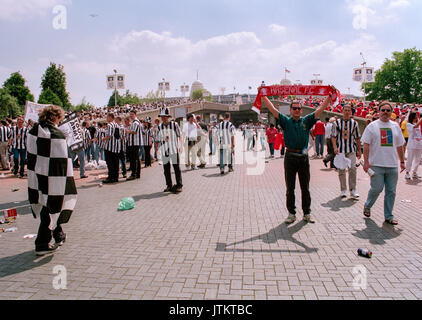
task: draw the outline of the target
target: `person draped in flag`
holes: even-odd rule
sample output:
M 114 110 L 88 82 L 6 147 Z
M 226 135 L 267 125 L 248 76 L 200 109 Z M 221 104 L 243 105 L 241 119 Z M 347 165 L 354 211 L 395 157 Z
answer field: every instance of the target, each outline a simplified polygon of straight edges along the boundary
M 304 215 L 304 221 L 311 223 L 315 222 L 311 217 L 311 197 L 309 189 L 310 175 L 310 167 L 308 153 L 307 155 L 310 132 L 316 121 L 322 114 L 324 110 L 328 107 L 332 100 L 331 95 L 328 95 L 322 104 L 313 113 L 301 118 L 302 108 L 299 101 L 292 101 L 290 108 L 291 118 L 288 117 L 277 110 L 266 95 L 262 98 L 269 111 L 275 116 L 283 130 L 284 134 L 286 149 L 286 153 L 284 163 L 284 168 L 286 187 L 286 204 L 289 215 L 285 222 L 287 224 L 293 223 L 296 219 L 295 193 L 296 175 L 298 175 L 302 194 L 302 207 Z M 333 93 L 337 90 L 332 86 Z

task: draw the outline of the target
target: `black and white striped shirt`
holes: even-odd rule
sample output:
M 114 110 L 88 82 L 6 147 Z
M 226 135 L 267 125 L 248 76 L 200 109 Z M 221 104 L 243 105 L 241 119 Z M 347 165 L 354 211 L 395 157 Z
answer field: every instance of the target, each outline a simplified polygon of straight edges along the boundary
M 12 147 L 15 149 L 26 149 L 26 143 L 28 130 L 25 126 L 19 129 L 18 126 L 14 126 L 16 127 L 12 127 L 10 136 L 12 140 Z
M 84 148 L 85 150 L 89 147 L 89 143 L 91 139 L 91 135 L 89 130 L 86 128 L 82 128 L 83 140 L 84 144 Z
M 148 130 L 147 126 L 143 126 L 143 128 L 142 132 L 143 138 L 142 145 L 145 146 L 150 146 L 152 143 L 154 135 L 154 128 L 149 128 Z
M 11 131 L 9 127 L 4 126 L 0 126 L 0 142 L 8 142 L 8 140 L 10 137 Z
M 100 149 L 104 149 L 106 141 L 103 140 L 103 139 L 106 135 L 105 129 L 103 128 L 98 128 L 96 132 L 96 137 L 98 145 Z
M 121 147 L 121 151 L 126 152 L 127 148 L 128 138 L 126 130 L 126 128 L 122 123 L 119 127 L 120 133 Z
M 337 146 L 339 153 L 351 153 L 349 152 L 356 153 L 356 140 L 361 138 L 359 131 L 359 127 L 357 122 L 353 119 L 348 120 L 338 119 L 333 123 L 332 133 L 332 137 L 335 137 L 337 142 Z
M 106 141 L 104 149 L 111 152 L 115 153 L 119 153 L 122 149 L 121 139 L 116 139 L 115 134 L 116 130 L 120 130 L 118 124 L 114 122 L 110 122 L 107 126 L 106 131 L 106 137 L 110 137 L 110 139 Z
M 178 139 L 181 135 L 180 128 L 176 122 L 172 121 L 166 124 L 162 123 L 157 127 L 157 141 L 159 141 L 161 145 L 160 147 L 162 152 L 167 155 L 170 154 L 178 154 Z
M 135 119 L 132 123 L 129 128 L 130 131 L 135 132 L 137 133 L 135 134 L 128 134 L 128 146 L 139 146 L 141 145 L 140 141 L 141 135 L 141 124 L 139 120 L 137 119 Z
M 235 130 L 236 130 L 233 124 L 229 121 L 223 121 L 219 123 L 218 131 L 219 130 L 220 145 L 221 147 L 226 146 L 231 146 L 231 137 L 235 135 Z

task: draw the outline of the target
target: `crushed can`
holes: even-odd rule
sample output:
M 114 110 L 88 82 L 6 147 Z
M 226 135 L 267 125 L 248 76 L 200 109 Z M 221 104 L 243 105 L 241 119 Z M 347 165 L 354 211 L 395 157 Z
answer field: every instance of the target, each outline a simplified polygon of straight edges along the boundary
M 359 248 L 357 252 L 358 252 L 358 255 L 368 258 L 371 258 L 372 257 L 372 253 L 371 251 L 367 249 Z

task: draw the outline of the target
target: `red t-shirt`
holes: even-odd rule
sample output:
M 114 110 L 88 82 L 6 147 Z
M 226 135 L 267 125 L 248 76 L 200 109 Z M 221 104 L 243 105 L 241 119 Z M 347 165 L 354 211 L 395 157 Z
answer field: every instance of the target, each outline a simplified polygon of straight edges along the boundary
M 316 125 L 315 123 L 314 135 L 325 135 L 325 128 L 324 123 L 320 122 L 322 121 L 317 121 Z
M 268 138 L 268 143 L 274 143 L 276 138 L 277 133 L 278 133 L 277 129 L 273 128 L 269 128 L 268 130 L 267 128 L 266 134 Z

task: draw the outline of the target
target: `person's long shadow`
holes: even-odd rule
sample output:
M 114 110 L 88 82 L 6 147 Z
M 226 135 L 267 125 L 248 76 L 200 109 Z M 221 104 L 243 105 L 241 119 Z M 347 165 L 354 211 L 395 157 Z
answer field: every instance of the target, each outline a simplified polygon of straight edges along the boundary
M 203 174 L 202 176 L 206 178 L 211 178 L 224 177 L 228 175 L 227 170 L 227 168 L 224 175 L 220 174 L 222 173 L 208 174 Z
M 331 200 L 326 203 L 321 203 L 322 206 L 328 208 L 330 208 L 331 211 L 339 211 L 343 208 L 347 208 L 353 206 L 355 203 L 356 205 L 356 200 L 350 199 L 344 200 L 343 201 L 341 197 L 337 197 L 337 198 Z
M 131 197 L 136 201 L 134 202 L 137 202 L 141 200 L 147 200 L 156 199 L 164 197 L 166 197 L 172 194 L 173 193 L 155 192 L 157 193 L 139 195 Z
M 54 254 L 51 254 L 40 257 L 35 256 L 34 250 L 33 250 L 18 254 L 14 256 L 0 258 L 0 278 L 6 277 L 11 275 L 16 274 L 39 267 L 48 263 L 52 260 Z
M 395 227 L 385 222 L 384 222 L 382 227 L 380 227 L 370 218 L 365 218 L 366 229 L 362 230 L 355 230 L 354 236 L 363 239 L 368 239 L 371 244 L 375 244 L 382 245 L 386 244 L 386 240 L 390 240 L 400 236 L 402 229 L 395 228 Z
M 308 253 L 317 252 L 319 248 L 311 248 L 294 238 L 293 239 L 293 235 L 304 227 L 308 223 L 302 220 L 302 221 L 288 228 L 286 224 L 284 223 L 275 228 L 271 230 L 267 233 L 244 240 L 228 244 L 224 243 L 217 243 L 216 250 L 218 252 L 252 252 L 269 253 L 278 252 L 301 253 Z M 258 239 L 267 244 L 271 244 L 275 243 L 279 240 L 285 240 L 290 241 L 299 246 L 305 249 L 303 250 L 261 249 L 245 249 L 229 248 L 229 247 L 250 242 L 257 241 Z

